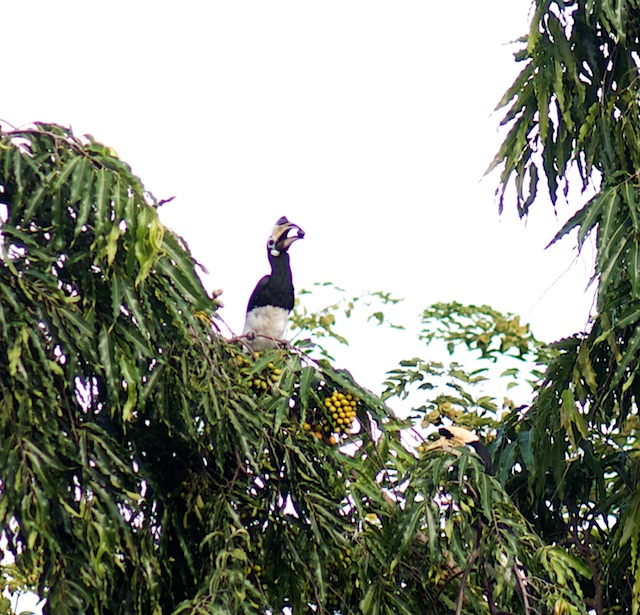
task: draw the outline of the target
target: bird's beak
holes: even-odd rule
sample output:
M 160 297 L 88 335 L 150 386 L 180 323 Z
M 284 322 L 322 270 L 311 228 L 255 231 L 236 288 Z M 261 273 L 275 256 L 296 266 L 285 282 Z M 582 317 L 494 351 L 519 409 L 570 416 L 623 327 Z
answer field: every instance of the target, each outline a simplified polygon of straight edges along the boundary
M 445 451 L 450 452 L 454 451 L 456 446 L 457 447 L 465 446 L 465 443 L 457 439 L 453 438 L 448 438 L 444 436 L 440 436 L 440 438 L 427 446 L 426 450 L 444 449 Z
M 281 251 L 287 251 L 294 241 L 304 238 L 305 232 L 297 225 L 288 221 L 286 217 L 281 217 L 276 223 L 272 231 L 271 237 L 276 250 Z

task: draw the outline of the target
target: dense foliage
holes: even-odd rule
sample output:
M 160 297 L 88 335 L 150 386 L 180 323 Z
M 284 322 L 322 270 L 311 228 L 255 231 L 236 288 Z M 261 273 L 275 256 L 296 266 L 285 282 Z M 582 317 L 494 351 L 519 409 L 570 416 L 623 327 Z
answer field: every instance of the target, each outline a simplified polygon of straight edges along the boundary
M 588 331 L 555 343 L 556 358 L 552 362 L 530 410 L 514 427 L 531 434 L 533 462 L 526 477 L 514 476 L 510 491 L 517 493 L 523 507 L 531 501 L 529 519 L 546 540 L 559 542 L 583 556 L 593 571 L 592 606 L 598 614 L 614 607 L 637 613 L 640 602 L 640 492 L 637 448 L 640 340 L 640 116 L 638 106 L 640 91 L 640 4 L 635 0 L 575 0 L 566 2 L 537 0 L 529 34 L 516 57 L 524 66 L 517 80 L 505 95 L 501 105 L 508 108 L 504 121 L 510 131 L 493 164 L 502 169 L 499 192 L 501 207 L 513 185 L 519 215 L 528 215 L 538 191 L 538 178 L 544 177 L 553 203 L 577 178 L 594 196 L 559 230 L 554 241 L 576 231 L 578 250 L 592 236 L 596 251 L 597 312 Z
M 584 613 L 578 577 L 588 573 L 579 561 L 538 537 L 498 480 L 485 474 L 479 460 L 467 450 L 418 451 L 400 437 L 407 424 L 395 419 L 383 402 L 324 360 L 317 363 L 295 349 L 282 348 L 259 357 L 248 353 L 241 340 L 226 340 L 216 331 L 216 298 L 207 295 L 196 274 L 196 265 L 183 241 L 158 221 L 156 201 L 112 150 L 53 124 L 0 134 L 0 201 L 2 205 L 2 264 L 0 268 L 0 394 L 0 514 L 6 579 L 32 586 L 46 599 L 45 613 L 114 613 L 166 614 L 295 612 L 348 613 L 485 612 L 564 609 Z M 517 323 L 513 329 L 521 346 L 530 342 Z

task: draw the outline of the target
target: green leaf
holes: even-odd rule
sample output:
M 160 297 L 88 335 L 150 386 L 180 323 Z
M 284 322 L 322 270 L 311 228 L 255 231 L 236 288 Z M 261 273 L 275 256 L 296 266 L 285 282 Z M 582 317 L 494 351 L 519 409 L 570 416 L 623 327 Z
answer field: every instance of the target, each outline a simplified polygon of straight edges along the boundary
M 100 359 L 109 387 L 114 391 L 116 391 L 118 386 L 115 379 L 115 370 L 113 360 L 113 353 L 112 342 L 109 333 L 104 326 L 99 333 L 98 344 L 98 348 Z
M 300 381 L 300 398 L 302 407 L 306 409 L 311 393 L 311 384 L 315 379 L 315 368 L 308 366 L 303 368 L 300 372 L 299 383 Z
M 631 295 L 633 299 L 640 298 L 640 237 L 636 232 L 629 242 L 630 246 L 629 251 L 629 275 L 631 283 Z
M 93 190 L 95 183 L 91 167 L 89 166 L 85 171 L 87 177 L 86 184 L 80 195 L 79 193 L 80 203 L 76 224 L 74 230 L 74 237 L 78 237 L 87 223 L 92 209 L 93 201 Z
M 620 236 L 616 237 L 616 242 L 610 244 L 612 248 L 606 250 L 606 254 L 599 253 L 598 258 L 598 269 L 600 274 L 599 297 L 601 299 L 604 293 L 612 282 L 612 278 L 618 271 L 616 267 L 620 265 L 621 257 L 631 238 L 623 235 L 623 230 L 621 230 Z
M 120 355 L 119 362 L 122 375 L 126 383 L 127 399 L 122 410 L 122 418 L 124 422 L 129 422 L 134 419 L 133 411 L 135 408 L 137 400 L 137 383 L 139 380 L 139 374 L 135 362 L 124 353 Z
M 611 390 L 621 381 L 627 370 L 632 364 L 635 365 L 640 351 L 640 327 L 636 327 L 629 339 L 628 343 L 622 350 L 622 357 L 614 373 L 609 389 Z
M 68 159 L 62 168 L 58 171 L 57 176 L 55 181 L 51 187 L 51 192 L 59 192 L 62 186 L 66 183 L 68 178 L 81 160 L 79 157 L 73 157 Z
M 115 259 L 118 245 L 118 241 L 122 233 L 118 226 L 119 225 L 114 224 L 106 238 L 106 251 L 108 267 L 112 265 Z
M 89 159 L 85 157 L 76 159 L 80 161 L 75 165 L 70 183 L 70 195 L 67 205 L 72 206 L 76 204 L 80 199 L 86 187 L 88 171 L 90 166 Z
M 603 193 L 601 220 L 598 235 L 598 244 L 601 251 L 609 248 L 613 235 L 619 227 L 616 216 L 618 211 L 620 201 L 619 186 L 615 186 Z
M 95 207 L 95 231 L 96 235 L 103 235 L 106 230 L 106 225 L 110 218 L 111 209 L 110 188 L 112 181 L 112 176 L 110 172 L 104 168 L 100 168 L 96 174 Z
M 589 355 L 589 346 L 585 343 L 581 343 L 578 353 L 578 365 L 581 374 L 588 386 L 591 392 L 596 395 L 598 388 L 597 383 L 597 379 L 595 371 L 593 368 Z

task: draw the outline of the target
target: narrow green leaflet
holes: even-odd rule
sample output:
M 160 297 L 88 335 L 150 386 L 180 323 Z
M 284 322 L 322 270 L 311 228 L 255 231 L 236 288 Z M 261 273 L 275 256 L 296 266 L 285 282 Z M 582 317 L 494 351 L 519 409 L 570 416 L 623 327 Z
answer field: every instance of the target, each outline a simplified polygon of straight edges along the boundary
M 104 168 L 100 168 L 96 174 L 95 213 L 95 232 L 97 237 L 105 234 L 107 223 L 110 217 L 111 209 L 110 188 L 112 180 L 112 176 L 111 172 Z

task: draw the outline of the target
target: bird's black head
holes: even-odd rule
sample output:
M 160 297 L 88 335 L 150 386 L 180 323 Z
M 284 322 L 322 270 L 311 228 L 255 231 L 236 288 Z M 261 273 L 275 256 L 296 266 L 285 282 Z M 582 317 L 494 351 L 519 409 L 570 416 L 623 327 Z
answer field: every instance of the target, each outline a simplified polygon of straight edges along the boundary
M 443 426 L 438 429 L 440 435 L 448 440 L 464 444 L 470 444 L 473 442 L 479 441 L 479 437 L 474 433 L 464 428 L 455 426 L 445 427 Z
M 267 245 L 268 252 L 271 257 L 277 257 L 284 252 L 287 252 L 292 243 L 299 239 L 304 238 L 305 234 L 303 230 L 296 224 L 289 222 L 287 218 L 283 216 L 276 223 L 268 240 Z
M 440 427 L 438 431 L 441 437 L 438 441 L 433 444 L 430 448 L 436 448 L 441 446 L 445 443 L 455 446 L 464 445 L 472 446 L 481 458 L 488 474 L 493 474 L 491 455 L 487 449 L 476 434 L 464 428 L 456 426 L 450 426 L 448 427 Z

